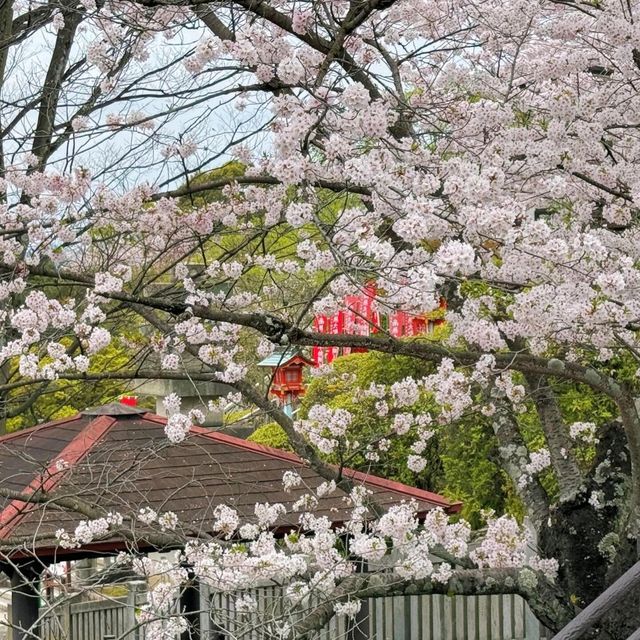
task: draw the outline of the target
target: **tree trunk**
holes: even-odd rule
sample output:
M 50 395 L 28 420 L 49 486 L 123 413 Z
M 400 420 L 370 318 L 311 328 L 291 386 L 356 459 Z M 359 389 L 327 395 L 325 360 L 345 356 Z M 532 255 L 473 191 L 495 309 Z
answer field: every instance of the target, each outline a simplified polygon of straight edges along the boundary
M 625 507 L 630 490 L 630 468 L 622 426 L 618 423 L 612 423 L 605 428 L 597 448 L 596 459 L 583 488 L 573 499 L 562 502 L 552 509 L 548 520 L 539 532 L 539 544 L 544 555 L 560 559 L 559 586 L 566 592 L 567 598 L 583 608 L 597 597 L 625 571 L 636 562 L 636 543 L 625 535 L 626 514 Z M 625 640 L 640 626 L 640 593 L 630 593 L 628 597 L 605 616 L 589 637 L 598 639 Z

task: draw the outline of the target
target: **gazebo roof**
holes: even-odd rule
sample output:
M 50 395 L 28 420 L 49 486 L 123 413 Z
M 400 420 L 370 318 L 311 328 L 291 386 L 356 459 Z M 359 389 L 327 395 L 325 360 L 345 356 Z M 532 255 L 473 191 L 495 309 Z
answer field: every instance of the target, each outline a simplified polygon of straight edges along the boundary
M 318 487 L 324 480 L 298 457 L 290 453 L 266 447 L 209 429 L 193 426 L 189 435 L 180 445 L 170 444 L 164 433 L 166 419 L 143 410 L 114 403 L 67 418 L 0 437 L 0 486 L 16 493 L 74 497 L 87 504 L 129 515 L 146 506 L 159 512 L 172 511 L 193 531 L 210 532 L 213 509 L 220 504 L 232 506 L 245 518 L 251 520 L 256 502 L 282 503 L 289 508 L 305 493 Z M 126 546 L 125 541 L 109 540 L 66 552 L 55 545 L 54 534 L 61 527 L 71 532 L 84 516 L 68 512 L 50 503 L 23 502 L 14 495 L 13 499 L 0 496 L 0 552 L 13 555 L 36 554 L 42 559 L 113 552 Z M 378 504 L 386 506 L 413 499 L 422 513 L 439 506 L 451 513 L 459 511 L 460 505 L 439 495 L 367 474 L 348 470 L 344 473 L 369 488 Z M 337 524 L 348 518 L 349 506 L 342 491 L 321 498 L 316 512 Z M 282 486 L 283 472 L 294 469 L 303 479 L 303 485 L 287 493 Z M 276 524 L 281 530 L 297 526 L 297 514 L 288 514 Z M 25 541 L 22 550 L 13 544 L 18 538 Z

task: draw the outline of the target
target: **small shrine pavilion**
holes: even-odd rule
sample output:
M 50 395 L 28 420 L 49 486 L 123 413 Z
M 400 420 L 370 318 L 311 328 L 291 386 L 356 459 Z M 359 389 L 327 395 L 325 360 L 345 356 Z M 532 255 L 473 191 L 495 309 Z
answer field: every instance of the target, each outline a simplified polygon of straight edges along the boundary
M 293 414 L 293 410 L 299 400 L 305 394 L 305 388 L 303 382 L 303 370 L 305 366 L 315 366 L 314 362 L 304 356 L 302 352 L 292 347 L 275 349 L 271 355 L 259 362 L 257 366 L 270 368 L 272 373 L 270 382 L 269 393 L 276 398 L 290 418 Z

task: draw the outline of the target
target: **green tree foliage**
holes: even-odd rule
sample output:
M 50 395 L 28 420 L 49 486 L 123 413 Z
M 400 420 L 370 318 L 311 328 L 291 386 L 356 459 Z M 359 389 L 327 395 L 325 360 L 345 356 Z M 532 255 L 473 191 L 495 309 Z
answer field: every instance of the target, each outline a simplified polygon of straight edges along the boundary
M 500 465 L 499 452 L 490 419 L 474 411 L 452 424 L 434 427 L 435 434 L 424 454 L 428 464 L 422 472 L 416 473 L 407 468 L 406 461 L 413 438 L 412 433 L 391 439 L 391 445 L 385 456 L 377 462 L 368 461 L 361 451 L 354 453 L 345 449 L 327 458 L 332 462 L 373 473 L 418 487 L 440 492 L 464 503 L 462 514 L 476 527 L 484 523 L 483 511 L 488 510 L 524 517 L 524 510 L 512 482 Z M 371 352 L 345 356 L 337 359 L 330 374 L 310 380 L 299 413 L 300 418 L 305 419 L 314 404 L 325 404 L 334 409 L 347 409 L 353 417 L 350 433 L 362 435 L 363 439 L 387 433 L 390 419 L 378 417 L 371 398 L 364 397 L 356 390 L 368 388 L 370 384 L 390 385 L 409 376 L 419 378 L 432 373 L 431 364 L 407 357 Z M 584 386 L 567 384 L 561 390 L 559 400 L 567 423 L 589 421 L 600 425 L 612 419 L 615 410 Z M 544 438 L 535 410 L 518 415 L 520 431 L 530 451 L 544 446 Z M 291 450 L 286 434 L 277 424 L 270 423 L 257 429 L 249 440 L 268 446 Z M 587 467 L 593 456 L 593 447 L 578 444 L 576 448 L 580 460 Z M 552 498 L 556 492 L 555 479 L 550 472 L 540 476 L 543 485 Z M 416 407 L 416 411 L 434 413 L 435 407 L 426 393 Z
M 348 461 L 351 466 L 422 488 L 440 492 L 450 497 L 464 502 L 463 515 L 477 527 L 483 522 L 481 511 L 485 509 L 503 512 L 511 505 L 509 480 L 497 463 L 497 444 L 490 424 L 485 417 L 474 414 L 445 427 L 434 425 L 435 435 L 431 438 L 423 455 L 427 460 L 427 465 L 422 472 L 416 473 L 407 468 L 406 461 L 415 436 L 411 431 L 405 436 L 392 438 L 390 447 L 385 457 L 376 463 L 368 462 L 361 453 Z M 334 372 L 327 378 L 314 379 L 310 384 L 301 409 L 303 417 L 314 403 L 325 403 L 334 408 L 348 409 L 354 417 L 352 427 L 354 433 L 370 434 L 387 432 L 390 419 L 382 419 L 377 416 L 373 399 L 364 399 L 353 393 L 354 388 L 367 389 L 372 383 L 389 386 L 408 377 L 419 379 L 434 372 L 431 364 L 407 357 L 371 352 L 339 358 L 334 365 Z M 415 408 L 417 412 L 435 414 L 435 405 L 425 393 Z
M 286 434 L 280 425 L 274 422 L 270 422 L 259 427 L 247 438 L 249 441 L 266 446 L 288 451 L 294 451 Z
M 220 179 L 232 178 L 244 176 L 246 171 L 246 165 L 238 161 L 230 161 L 219 167 L 200 173 L 188 181 L 184 186 L 187 187 L 195 187 L 202 186 Z M 212 188 L 184 196 L 179 200 L 180 206 L 186 209 L 203 207 L 214 202 L 219 202 L 225 199 L 222 188 Z
M 342 462 L 348 466 L 429 490 L 441 492 L 450 497 L 464 501 L 463 516 L 477 526 L 482 524 L 481 510 L 490 509 L 500 513 L 507 511 L 518 513 L 520 508 L 507 477 L 497 464 L 497 446 L 489 422 L 474 415 L 447 427 L 435 427 L 436 432 L 423 455 L 427 458 L 428 464 L 422 472 L 416 473 L 407 468 L 406 462 L 413 439 L 411 432 L 406 436 L 392 438 L 390 447 L 384 458 L 374 462 L 366 459 L 362 452 L 353 453 L 342 451 L 342 461 L 335 455 L 328 457 L 332 463 Z M 419 378 L 432 372 L 428 363 L 407 357 L 371 352 L 351 355 L 335 359 L 333 373 L 311 380 L 300 409 L 300 417 L 304 419 L 314 404 L 326 404 L 334 409 L 346 409 L 353 415 L 353 421 L 349 432 L 367 437 L 387 433 L 390 420 L 377 417 L 372 399 L 354 395 L 354 388 L 365 389 L 372 384 L 390 385 L 409 376 Z M 260 444 L 291 450 L 286 435 L 278 425 L 271 423 L 257 429 L 249 439 Z M 426 396 L 417 409 L 425 413 L 434 409 L 433 405 Z
M 300 417 L 306 418 L 310 408 L 316 404 L 325 404 L 334 409 L 345 409 L 353 415 L 351 432 L 366 440 L 385 435 L 390 421 L 376 416 L 375 399 L 354 394 L 354 389 L 367 389 L 371 384 L 390 385 L 409 376 L 419 378 L 431 372 L 427 363 L 410 358 L 371 352 L 349 355 L 336 359 L 331 373 L 311 381 L 301 406 Z M 373 473 L 433 490 L 441 489 L 442 472 L 439 463 L 437 439 L 431 439 L 425 455 L 430 463 L 418 477 L 406 468 L 406 462 L 412 438 L 391 438 L 391 445 L 385 459 L 377 462 L 366 460 L 362 452 L 352 453 L 346 450 L 344 462 L 352 467 L 369 470 Z M 429 407 L 425 405 L 417 409 L 427 411 Z
M 254 213 L 245 219 L 246 228 L 239 230 L 224 230 L 221 225 L 220 233 L 212 235 L 207 244 L 192 252 L 189 259 L 195 270 L 205 268 L 216 262 L 222 264 L 235 262 L 242 264 L 242 276 L 238 279 L 225 277 L 223 268 L 218 275 L 212 275 L 203 287 L 217 293 L 223 291 L 227 296 L 245 294 L 259 298 L 261 308 L 267 308 L 295 322 L 308 313 L 309 302 L 324 294 L 334 275 L 334 269 L 320 270 L 309 274 L 271 268 L 265 258 L 276 258 L 278 262 L 288 261 L 298 265 L 305 264 L 296 251 L 303 241 L 313 242 L 319 251 L 328 249 L 325 236 L 319 231 L 317 223 L 307 223 L 296 229 L 285 223 L 287 207 L 293 203 L 306 203 L 312 205 L 316 220 L 329 231 L 345 208 L 362 208 L 362 203 L 357 196 L 337 193 L 324 189 L 265 185 L 257 188 L 269 190 L 276 194 L 273 211 Z M 241 210 L 244 195 L 217 186 L 180 198 L 180 206 L 186 211 L 207 207 L 222 208 L 231 201 L 240 205 L 236 208 Z M 231 161 L 217 168 L 200 173 L 189 182 L 190 187 L 214 185 L 229 179 L 240 178 L 245 175 L 246 166 L 237 161 Z M 259 340 L 254 332 L 243 331 L 241 341 L 246 355 L 238 358 L 250 366 L 256 363 L 255 349 Z M 248 380 L 265 388 L 269 379 L 265 372 L 249 367 Z M 265 225 L 264 216 L 280 212 L 280 223 Z M 250 310 L 251 302 L 244 310 Z
M 71 416 L 87 408 L 115 401 L 122 395 L 127 393 L 128 387 L 126 381 L 109 379 L 89 383 L 83 380 L 59 380 L 43 383 L 34 391 L 33 387 L 18 387 L 10 394 L 9 399 L 12 404 L 23 407 L 22 411 L 17 415 L 6 420 L 6 431 L 11 432 L 45 422 Z M 108 347 L 94 357 L 91 371 L 113 371 L 126 366 L 131 359 L 127 348 L 117 337 Z

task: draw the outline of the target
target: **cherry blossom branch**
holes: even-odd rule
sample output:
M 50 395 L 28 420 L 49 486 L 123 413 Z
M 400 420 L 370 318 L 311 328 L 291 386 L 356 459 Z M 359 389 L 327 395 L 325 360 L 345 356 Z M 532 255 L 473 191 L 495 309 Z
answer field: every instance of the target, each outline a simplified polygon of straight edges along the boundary
M 0 487 L 0 496 L 13 501 L 18 501 L 25 505 L 48 505 L 56 507 L 68 513 L 80 515 L 91 520 L 95 520 L 105 517 L 107 511 L 102 508 L 98 508 L 75 495 L 64 495 L 57 493 L 49 493 L 38 491 L 26 494 L 18 491 Z M 178 548 L 184 545 L 185 538 L 176 534 L 159 532 L 148 530 L 137 532 L 125 526 L 112 528 L 103 538 L 121 537 L 125 540 L 141 546 L 152 546 L 158 549 Z M 55 540 L 55 535 L 40 535 L 33 536 L 0 538 L 0 556 L 5 555 L 10 556 L 15 549 L 16 544 L 24 546 L 26 541 L 32 545 L 35 540 Z M 15 517 L 20 517 L 22 512 L 17 512 Z M 126 516 L 123 521 L 130 520 Z M 4 524 L 12 524 L 10 520 Z
M 263 18 L 301 40 L 314 49 L 326 55 L 330 55 L 333 43 L 313 33 L 297 33 L 289 17 L 273 8 L 270 4 L 261 0 L 233 0 L 233 4 L 241 7 L 250 12 Z M 340 65 L 354 80 L 361 83 L 368 91 L 373 100 L 381 98 L 381 94 L 369 77 L 355 62 L 351 56 L 341 48 L 340 55 L 337 60 Z
M 40 109 L 38 115 L 33 141 L 32 152 L 39 159 L 41 168 L 51 152 L 50 146 L 61 87 L 61 82 L 69 60 L 76 30 L 82 19 L 83 13 L 79 11 L 75 0 L 64 0 L 61 5 L 62 14 L 64 18 L 64 25 L 58 35 L 44 82 Z
M 173 372 L 160 369 L 147 369 L 137 368 L 135 369 L 126 369 L 115 371 L 90 371 L 85 373 L 61 372 L 57 375 L 58 380 L 81 381 L 120 380 L 153 379 L 174 380 L 189 380 L 207 382 L 217 381 L 215 374 L 200 373 L 196 372 L 183 374 L 179 372 Z M 21 379 L 17 381 L 0 385 L 0 392 L 3 392 L 51 381 L 43 378 L 36 378 L 32 379 Z
M 317 333 L 303 330 L 281 318 L 265 313 L 247 313 L 215 309 L 178 302 L 171 302 L 149 296 L 133 295 L 122 292 L 107 292 L 100 294 L 107 298 L 159 310 L 178 316 L 185 314 L 207 320 L 235 324 L 256 330 L 263 335 L 277 342 L 308 346 L 358 347 L 401 355 L 406 355 L 438 363 L 444 358 L 451 358 L 461 366 L 475 365 L 485 353 L 478 351 L 447 348 L 439 343 L 426 340 L 400 340 L 387 335 L 383 337 Z M 521 351 L 495 352 L 496 365 L 501 368 L 571 380 L 585 384 L 615 399 L 624 395 L 620 384 L 612 378 L 605 376 L 593 369 L 573 362 L 537 356 Z M 39 265 L 27 267 L 32 274 L 46 276 L 56 280 L 93 288 L 94 277 L 76 272 Z M 10 266 L 0 262 L 0 268 L 14 270 Z
M 151 201 L 157 201 L 164 198 L 176 198 L 216 190 L 235 183 L 239 184 L 260 185 L 279 185 L 283 183 L 274 177 L 265 175 L 257 176 L 240 176 L 221 178 L 186 185 L 173 190 L 157 193 L 151 196 Z M 329 190 L 338 193 L 342 193 L 346 192 L 366 196 L 370 196 L 372 191 L 368 188 L 346 182 L 341 182 L 318 179 L 311 182 L 311 186 Z

